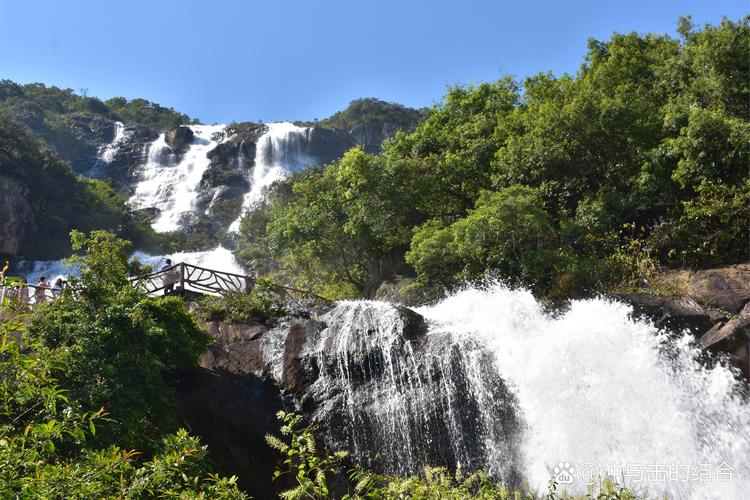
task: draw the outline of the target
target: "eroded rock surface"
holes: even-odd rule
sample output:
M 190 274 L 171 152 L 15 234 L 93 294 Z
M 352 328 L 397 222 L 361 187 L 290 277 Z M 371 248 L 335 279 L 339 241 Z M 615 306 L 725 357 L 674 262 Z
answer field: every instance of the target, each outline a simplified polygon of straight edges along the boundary
M 513 482 L 517 479 L 519 421 L 515 400 L 492 365 L 491 357 L 479 344 L 452 338 L 451 334 L 428 335 L 428 326 L 422 316 L 408 308 L 375 302 L 339 303 L 310 317 L 288 316 L 271 325 L 255 322 L 239 325 L 211 322 L 206 326 L 216 341 L 201 361 L 201 368 L 184 379 L 181 391 L 185 418 L 190 427 L 206 441 L 223 473 L 239 475 L 243 487 L 253 491 L 274 491 L 279 486 L 270 482 L 276 459 L 263 440 L 266 433 L 279 434 L 275 413 L 281 408 L 302 413 L 316 428 L 322 450 L 350 450 L 353 461 L 377 470 L 409 474 L 417 472 L 425 465 L 461 466 L 469 471 L 490 466 L 494 476 Z

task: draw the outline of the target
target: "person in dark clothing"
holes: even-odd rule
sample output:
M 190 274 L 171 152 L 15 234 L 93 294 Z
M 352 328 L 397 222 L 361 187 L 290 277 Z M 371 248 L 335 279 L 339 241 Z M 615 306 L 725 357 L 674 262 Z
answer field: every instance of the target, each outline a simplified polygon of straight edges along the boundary
M 174 285 L 176 281 L 176 274 L 173 268 L 171 259 L 166 259 L 165 264 L 160 271 L 166 271 L 163 276 L 164 294 L 167 295 L 173 293 L 174 289 Z

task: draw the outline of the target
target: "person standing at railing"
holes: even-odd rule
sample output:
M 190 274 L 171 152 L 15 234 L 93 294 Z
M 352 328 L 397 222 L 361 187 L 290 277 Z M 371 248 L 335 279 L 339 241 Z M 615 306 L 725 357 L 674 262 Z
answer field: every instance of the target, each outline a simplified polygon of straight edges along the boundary
M 35 300 L 35 304 L 39 304 L 45 302 L 47 298 L 46 292 L 50 289 L 49 282 L 47 282 L 45 276 L 41 276 L 36 286 L 34 294 Z
M 172 263 L 171 259 L 166 259 L 165 264 L 161 269 L 164 273 L 162 278 L 164 287 L 164 294 L 167 295 L 173 293 L 174 289 L 174 285 L 177 280 L 177 270 L 172 268 Z
M 52 298 L 55 298 L 61 295 L 63 289 L 67 283 L 67 282 L 60 277 L 58 277 L 53 286 L 51 291 L 52 293 Z

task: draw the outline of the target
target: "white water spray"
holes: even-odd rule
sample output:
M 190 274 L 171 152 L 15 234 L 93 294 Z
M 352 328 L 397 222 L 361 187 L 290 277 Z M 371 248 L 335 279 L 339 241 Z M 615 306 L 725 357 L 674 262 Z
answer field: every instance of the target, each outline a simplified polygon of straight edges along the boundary
M 494 356 L 496 369 L 515 394 L 527 429 L 522 443 L 526 462 L 521 468 L 531 485 L 543 489 L 556 467 L 571 468 L 576 483 L 570 488 L 584 490 L 582 483 L 595 473 L 611 475 L 633 487 L 668 493 L 674 498 L 744 498 L 750 488 L 750 408 L 731 370 L 721 365 L 707 369 L 698 360 L 699 350 L 691 345 L 687 336 L 673 341 L 646 322 L 629 319 L 630 307 L 603 299 L 574 301 L 568 312 L 559 317 L 548 316 L 530 293 L 497 285 L 484 290 L 467 288 L 436 305 L 417 309 L 431 323 L 430 335 L 446 333 L 480 340 Z
M 242 207 L 243 213 L 263 198 L 264 191 L 268 186 L 294 172 L 300 171 L 312 162 L 306 150 L 309 139 L 309 128 L 299 127 L 289 122 L 267 123 L 268 130 L 258 139 L 250 181 L 250 190 L 244 196 Z M 229 226 L 229 231 L 238 232 L 241 216 Z
M 223 139 L 217 139 L 215 135 L 224 129 L 223 125 L 206 126 L 202 125 L 190 125 L 194 135 L 193 141 L 177 163 L 171 149 L 166 143 L 164 134 L 148 146 L 148 159 L 141 171 L 141 178 L 129 203 L 138 208 L 158 208 L 161 212 L 151 226 L 157 231 L 164 232 L 178 229 L 185 214 L 194 210 L 200 181 L 210 162 L 207 153 L 217 146 Z

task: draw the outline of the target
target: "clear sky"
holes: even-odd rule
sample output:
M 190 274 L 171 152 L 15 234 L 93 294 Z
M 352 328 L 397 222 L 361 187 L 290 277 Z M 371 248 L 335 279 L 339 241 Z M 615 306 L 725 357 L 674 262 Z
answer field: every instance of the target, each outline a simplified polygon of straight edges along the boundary
M 508 73 L 520 78 L 540 71 L 575 72 L 583 60 L 588 37 L 606 39 L 614 32 L 653 32 L 674 34 L 678 16 L 691 14 L 697 24 L 718 23 L 723 15 L 735 20 L 750 12 L 749 0 L 596 0 L 574 1 L 373 0 L 244 1 L 140 0 L 120 1 L 0 0 L 0 77 L 24 83 L 37 82 L 77 89 L 89 88 L 89 95 L 101 97 L 144 97 L 210 123 L 261 119 L 265 121 L 323 118 L 344 107 L 354 98 L 371 96 L 420 108 L 440 100 L 449 84 L 489 81 Z

